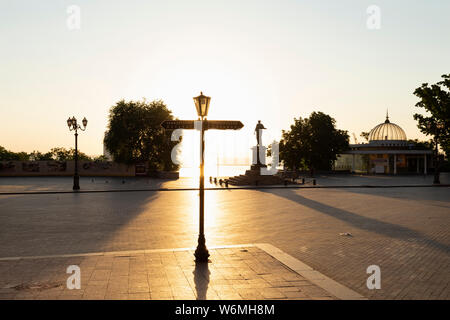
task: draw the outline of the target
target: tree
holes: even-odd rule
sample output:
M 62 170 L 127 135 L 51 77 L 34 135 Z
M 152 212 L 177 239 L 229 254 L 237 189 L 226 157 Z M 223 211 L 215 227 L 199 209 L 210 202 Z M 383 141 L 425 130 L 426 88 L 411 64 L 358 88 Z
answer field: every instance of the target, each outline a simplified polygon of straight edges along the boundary
M 149 166 L 152 170 L 164 170 L 169 171 L 178 169 L 178 165 L 174 164 L 171 159 L 171 154 L 172 148 L 179 142 L 171 141 L 171 132 L 164 130 L 161 126 L 162 121 L 173 119 L 172 113 L 161 100 L 156 100 L 149 103 L 144 99 L 143 101 L 133 101 L 125 102 L 123 99 L 110 109 L 108 129 L 105 135 L 104 142 L 106 147 L 113 157 L 114 161 L 130 165 L 138 162 L 148 162 Z
M 361 132 L 360 136 L 362 137 L 367 141 L 369 141 L 369 134 L 371 133 L 367 132 Z
M 52 155 L 52 159 L 59 161 L 67 161 L 74 160 L 75 156 L 75 149 L 71 148 L 68 150 L 62 147 L 55 147 L 50 150 L 50 154 Z M 78 160 L 92 161 L 92 158 L 87 155 L 79 150 L 78 151 Z
M 46 161 L 53 160 L 53 154 L 50 152 L 48 152 L 44 154 L 39 151 L 37 151 L 35 150 L 29 154 L 29 160 L 34 161 Z
M 4 161 L 11 160 L 10 157 L 10 151 L 9 151 L 3 147 L 1 145 L 0 148 L 0 161 Z
M 448 158 L 450 155 L 450 74 L 442 75 L 443 80 L 430 86 L 426 83 L 423 83 L 420 87 L 415 89 L 414 94 L 421 100 L 415 104 L 415 106 L 423 109 L 431 115 L 428 117 L 418 113 L 414 114 L 414 118 L 418 123 L 418 127 L 422 133 L 433 136 L 435 141 L 440 144 L 446 155 Z M 439 128 L 439 123 L 442 126 Z
M 70 154 L 70 151 L 62 147 L 55 147 L 50 150 L 50 152 L 52 155 L 52 159 L 59 161 L 63 161 L 72 160 L 72 158 Z
M 68 150 L 62 147 L 58 147 L 52 148 L 48 153 L 42 153 L 36 150 L 30 153 L 22 152 L 14 152 L 7 150 L 3 147 L 0 146 L 0 161 L 51 161 L 49 160 L 65 161 L 74 160 L 75 151 L 72 147 Z M 78 156 L 80 160 L 92 161 L 92 158 L 80 151 L 78 151 Z
M 348 149 L 349 143 L 348 131 L 335 129 L 335 119 L 321 112 L 312 112 L 309 118 L 304 118 L 294 119 L 294 123 L 288 131 L 283 130 L 279 148 L 280 154 L 280 160 L 284 162 L 285 166 L 292 170 L 303 169 L 310 169 L 312 174 L 315 169 L 324 170 L 330 170 L 332 166 L 333 161 L 337 159 L 337 155 Z
M 8 150 L 1 146 L 0 147 L 0 161 L 27 161 L 29 160 L 29 156 L 28 153 L 24 152 L 13 152 Z
M 93 156 L 92 161 L 101 162 L 107 162 L 110 160 L 104 155 L 100 155 L 95 157 L 94 158 Z
M 414 145 L 414 149 L 421 150 L 433 150 L 433 149 L 435 145 L 433 140 L 423 141 L 417 140 L 419 139 L 413 139 L 415 140 L 410 139 L 409 141 L 408 139 L 408 144 L 412 144 Z

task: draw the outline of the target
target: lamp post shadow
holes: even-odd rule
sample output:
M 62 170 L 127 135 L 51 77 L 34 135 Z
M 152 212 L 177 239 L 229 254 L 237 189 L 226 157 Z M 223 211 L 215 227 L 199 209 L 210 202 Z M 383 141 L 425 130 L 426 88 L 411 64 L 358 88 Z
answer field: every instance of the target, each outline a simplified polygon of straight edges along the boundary
M 194 280 L 196 293 L 196 300 L 206 300 L 206 298 L 209 282 L 210 270 L 209 272 L 208 262 L 196 262 L 195 264 L 195 268 L 193 272 L 194 276 Z

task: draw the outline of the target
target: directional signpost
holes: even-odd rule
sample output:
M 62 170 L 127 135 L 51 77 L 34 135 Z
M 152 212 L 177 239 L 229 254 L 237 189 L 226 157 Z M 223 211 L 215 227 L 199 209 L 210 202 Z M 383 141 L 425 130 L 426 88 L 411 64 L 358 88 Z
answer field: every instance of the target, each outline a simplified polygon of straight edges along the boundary
M 204 120 L 203 123 L 205 130 L 212 129 L 225 130 L 229 129 L 236 130 L 240 129 L 244 126 L 240 121 L 220 120 L 219 121 L 215 120 Z M 195 129 L 195 120 L 167 120 L 160 125 L 165 129 L 171 130 L 176 129 Z M 200 121 L 202 120 L 197 120 Z
M 194 129 L 194 120 L 166 120 L 160 125 L 165 129 L 171 130 L 178 129 Z
M 240 121 L 214 120 L 206 120 L 205 118 L 207 115 L 209 107 L 210 97 L 206 97 L 201 92 L 200 96 L 194 98 L 198 114 L 201 119 L 197 121 L 200 123 L 200 146 L 201 150 L 200 165 L 199 196 L 199 230 L 198 245 L 195 254 L 196 262 L 208 262 L 209 253 L 206 247 L 206 242 L 204 232 L 204 132 L 211 129 L 224 130 L 239 130 L 244 126 Z M 196 125 L 195 120 L 167 120 L 160 125 L 165 129 L 169 130 L 180 129 L 195 129 Z

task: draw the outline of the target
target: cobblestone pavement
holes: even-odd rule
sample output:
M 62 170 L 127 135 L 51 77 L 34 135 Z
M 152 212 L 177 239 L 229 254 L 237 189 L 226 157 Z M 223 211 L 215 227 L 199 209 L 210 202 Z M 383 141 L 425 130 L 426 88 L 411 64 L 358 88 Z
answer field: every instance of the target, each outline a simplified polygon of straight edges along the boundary
M 374 299 L 450 299 L 450 187 L 427 188 L 415 188 L 284 189 L 262 190 L 213 190 L 205 192 L 206 230 L 207 246 L 213 246 L 250 243 L 270 243 L 329 277 L 365 296 Z M 147 249 L 159 249 L 195 247 L 198 227 L 198 191 L 148 192 L 18 195 L 0 196 L 0 257 L 28 256 Z M 367 268 L 370 264 L 381 267 L 381 290 L 370 290 L 366 288 Z
M 326 291 L 291 270 L 257 247 L 240 247 L 236 248 L 222 248 L 210 250 L 211 263 L 194 264 L 193 259 L 193 251 L 151 250 L 132 252 L 127 251 L 95 255 L 64 257 L 40 258 L 0 261 L 0 268 L 2 276 L 0 284 L 0 299 L 128 299 L 139 300 L 144 299 L 165 300 L 194 299 L 205 300 L 217 299 L 226 300 L 255 299 L 262 300 L 266 299 L 331 300 L 335 298 Z M 80 289 L 67 289 L 67 280 L 73 273 L 67 274 L 65 269 L 72 265 L 79 265 L 81 278 Z

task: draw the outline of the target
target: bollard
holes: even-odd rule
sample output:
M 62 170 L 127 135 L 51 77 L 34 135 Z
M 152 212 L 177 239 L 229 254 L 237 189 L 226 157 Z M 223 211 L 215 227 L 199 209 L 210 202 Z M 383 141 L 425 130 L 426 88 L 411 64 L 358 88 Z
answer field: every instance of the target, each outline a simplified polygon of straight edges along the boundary
M 313 179 L 313 185 L 316 185 L 316 179 Z
M 302 184 L 305 184 L 305 178 L 302 178 Z

